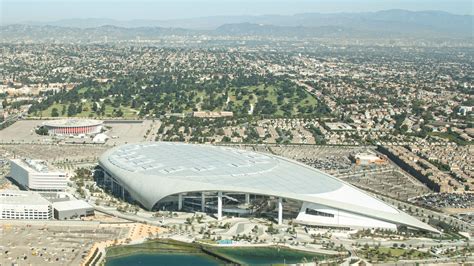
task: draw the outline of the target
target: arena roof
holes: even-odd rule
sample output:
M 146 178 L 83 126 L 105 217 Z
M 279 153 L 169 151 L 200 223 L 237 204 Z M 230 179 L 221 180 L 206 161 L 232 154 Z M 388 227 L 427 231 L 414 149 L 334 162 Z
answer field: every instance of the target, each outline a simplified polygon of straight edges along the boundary
M 99 161 L 100 165 L 124 187 L 133 197 L 150 210 L 157 202 L 167 196 L 179 193 L 206 191 L 243 192 L 255 194 L 275 196 L 320 204 L 339 209 L 346 210 L 371 217 L 432 231 L 436 230 L 412 217 L 352 186 L 338 179 L 318 170 L 295 161 L 272 155 L 253 152 L 222 146 L 204 145 L 164 142 L 147 142 L 149 143 L 129 144 L 111 149 L 102 155 Z
M 47 121 L 43 123 L 43 126 L 50 127 L 80 127 L 95 126 L 103 124 L 103 121 L 98 120 L 86 119 L 62 119 L 58 120 L 53 120 Z

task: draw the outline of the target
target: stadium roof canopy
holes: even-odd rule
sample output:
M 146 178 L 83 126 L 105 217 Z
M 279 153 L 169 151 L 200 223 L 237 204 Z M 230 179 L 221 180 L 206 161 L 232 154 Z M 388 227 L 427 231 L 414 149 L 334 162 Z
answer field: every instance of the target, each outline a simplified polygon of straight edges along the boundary
M 430 231 L 437 232 L 434 228 L 342 181 L 323 172 L 295 161 L 273 155 L 241 150 L 223 146 L 203 145 L 167 142 L 147 142 L 149 143 L 129 144 L 113 148 L 104 153 L 99 160 L 100 165 L 126 189 L 132 197 L 148 209 L 152 209 L 157 202 L 168 196 L 180 193 L 209 191 L 236 192 L 273 196 L 314 203 L 393 223 Z
M 43 123 L 44 126 L 51 127 L 82 127 L 95 126 L 103 124 L 103 121 L 98 120 L 86 119 L 59 119 L 57 120 L 50 120 Z

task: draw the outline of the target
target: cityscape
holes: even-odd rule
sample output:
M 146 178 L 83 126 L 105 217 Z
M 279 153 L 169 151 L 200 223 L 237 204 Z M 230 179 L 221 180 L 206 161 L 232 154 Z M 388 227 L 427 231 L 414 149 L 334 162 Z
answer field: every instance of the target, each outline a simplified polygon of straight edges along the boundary
M 246 3 L 258 13 L 247 12 L 239 1 L 181 3 L 165 0 L 143 2 L 154 14 L 132 1 L 64 2 L 64 8 L 50 1 L 5 1 L 1 9 L 0 42 L 0 265 L 460 265 L 474 264 L 474 27 L 471 0 L 439 1 L 430 8 L 422 7 L 428 2 L 419 0 L 420 10 L 406 1 L 387 1 L 378 7 L 373 0 L 356 0 L 362 9 L 342 1 L 281 1 L 269 10 L 266 0 Z M 196 9 L 181 13 L 181 7 L 189 5 Z M 88 12 L 89 4 L 97 8 L 92 17 Z M 129 17 L 121 16 L 129 8 Z

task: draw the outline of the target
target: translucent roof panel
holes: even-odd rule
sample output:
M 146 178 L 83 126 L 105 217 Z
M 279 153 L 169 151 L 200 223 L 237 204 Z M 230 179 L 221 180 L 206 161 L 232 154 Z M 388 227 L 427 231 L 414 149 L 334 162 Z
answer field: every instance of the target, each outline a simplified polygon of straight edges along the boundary
M 204 145 L 167 142 L 145 142 L 147 143 L 128 144 L 110 149 L 100 157 L 99 164 L 111 174 L 132 196 L 136 200 L 143 204 L 146 208 L 150 209 L 159 201 L 170 195 L 180 193 L 206 191 L 243 192 L 255 194 L 270 195 L 315 203 L 372 217 L 432 230 L 430 227 L 376 198 L 336 178 L 316 169 L 295 161 L 273 155 L 241 150 L 224 146 Z
M 124 170 L 155 178 L 168 178 L 225 185 L 246 186 L 250 185 L 256 188 L 276 190 L 282 190 L 295 193 L 312 194 L 336 190 L 342 186 L 338 180 L 324 173 L 297 163 L 275 156 L 269 155 L 222 146 L 202 145 L 168 142 L 150 142 L 152 143 L 129 144 L 117 148 L 107 157 L 110 163 Z

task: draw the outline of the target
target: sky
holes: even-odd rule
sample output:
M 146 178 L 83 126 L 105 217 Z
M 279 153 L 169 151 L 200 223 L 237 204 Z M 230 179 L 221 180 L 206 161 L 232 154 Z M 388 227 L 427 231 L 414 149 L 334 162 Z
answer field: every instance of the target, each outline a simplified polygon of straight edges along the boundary
M 259 15 L 277 14 L 282 15 L 291 15 L 299 13 L 310 13 L 314 12 L 325 13 L 352 12 L 361 12 L 394 9 L 404 9 L 416 11 L 427 10 L 436 10 L 465 15 L 473 15 L 473 0 L 467 0 L 193 0 L 74 0 L 0 0 L 0 22 L 3 24 L 18 23 L 32 21 L 53 21 L 72 18 L 105 18 L 119 20 L 129 20 L 142 19 L 165 20 L 201 17 L 214 16 Z

